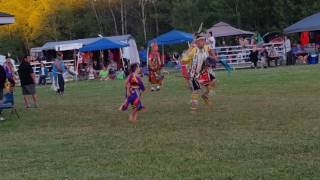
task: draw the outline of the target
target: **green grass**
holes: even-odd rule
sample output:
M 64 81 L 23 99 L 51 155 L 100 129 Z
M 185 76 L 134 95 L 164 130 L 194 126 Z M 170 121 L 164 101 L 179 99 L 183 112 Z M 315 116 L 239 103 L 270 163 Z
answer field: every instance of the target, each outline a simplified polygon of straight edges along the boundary
M 0 124 L 0 179 L 149 179 L 291 179 L 320 179 L 320 65 L 308 66 L 286 67 L 263 70 L 243 70 L 234 72 L 230 78 L 225 72 L 216 72 L 219 80 L 212 109 L 203 106 L 195 113 L 191 113 L 189 103 L 190 92 L 185 86 L 185 81 L 173 73 L 168 77 L 161 92 L 155 93 L 146 92 L 142 101 L 147 108 L 146 112 L 140 114 L 138 125 L 132 126 L 128 121 L 128 112 L 124 113 L 116 111 L 123 100 L 124 89 L 122 81 L 110 81 L 106 82 L 92 81 L 75 82 L 67 84 L 65 97 L 59 97 L 48 87 L 38 88 L 38 92 L 41 108 L 28 110 L 22 109 L 22 99 L 18 88 L 16 98 L 19 112 L 22 117 L 19 121 L 7 112 L 8 121 Z

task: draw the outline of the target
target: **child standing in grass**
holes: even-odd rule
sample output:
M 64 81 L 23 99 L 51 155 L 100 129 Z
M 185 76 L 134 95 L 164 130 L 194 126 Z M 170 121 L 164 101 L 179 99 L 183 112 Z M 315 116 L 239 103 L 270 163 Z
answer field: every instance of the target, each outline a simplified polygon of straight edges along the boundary
M 133 110 L 129 117 L 129 121 L 134 124 L 137 122 L 138 113 L 139 111 L 144 109 L 144 107 L 141 102 L 141 93 L 145 91 L 145 88 L 142 80 L 139 76 L 140 71 L 139 64 L 132 64 L 131 67 L 131 73 L 128 77 L 125 83 L 126 91 L 126 99 L 119 109 L 119 110 L 123 111 L 127 110 L 129 105 L 131 104 L 133 108 Z

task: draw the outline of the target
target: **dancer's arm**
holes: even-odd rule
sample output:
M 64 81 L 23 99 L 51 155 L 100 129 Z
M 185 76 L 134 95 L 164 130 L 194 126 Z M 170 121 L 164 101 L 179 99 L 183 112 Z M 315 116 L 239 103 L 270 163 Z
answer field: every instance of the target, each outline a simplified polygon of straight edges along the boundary
M 184 64 L 191 64 L 193 58 L 196 52 L 196 48 L 191 48 L 187 50 L 187 51 L 183 56 L 181 60 L 181 63 Z
M 130 94 L 130 85 L 129 81 L 131 80 L 129 80 L 131 77 L 131 75 L 126 79 L 125 84 L 126 92 L 127 98 Z

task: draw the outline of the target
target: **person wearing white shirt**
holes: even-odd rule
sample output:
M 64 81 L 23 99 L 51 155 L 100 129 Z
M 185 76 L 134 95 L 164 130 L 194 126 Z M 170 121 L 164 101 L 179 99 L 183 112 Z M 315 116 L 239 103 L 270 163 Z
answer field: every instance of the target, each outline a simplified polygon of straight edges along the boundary
M 296 63 L 293 61 L 292 54 L 291 42 L 290 40 L 286 35 L 284 38 L 285 55 L 286 61 L 286 65 L 293 65 Z
M 213 49 L 213 51 L 216 47 L 216 41 L 214 37 L 212 32 L 209 32 L 210 37 L 208 38 L 209 44 L 210 49 Z

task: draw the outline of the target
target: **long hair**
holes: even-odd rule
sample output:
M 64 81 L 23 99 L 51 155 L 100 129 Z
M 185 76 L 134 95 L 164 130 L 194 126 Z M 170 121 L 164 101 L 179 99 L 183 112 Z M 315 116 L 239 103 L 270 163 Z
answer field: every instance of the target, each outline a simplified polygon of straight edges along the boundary
M 137 63 L 133 63 L 135 64 L 131 64 L 130 68 L 130 72 L 133 73 L 134 73 L 139 66 L 139 64 Z

